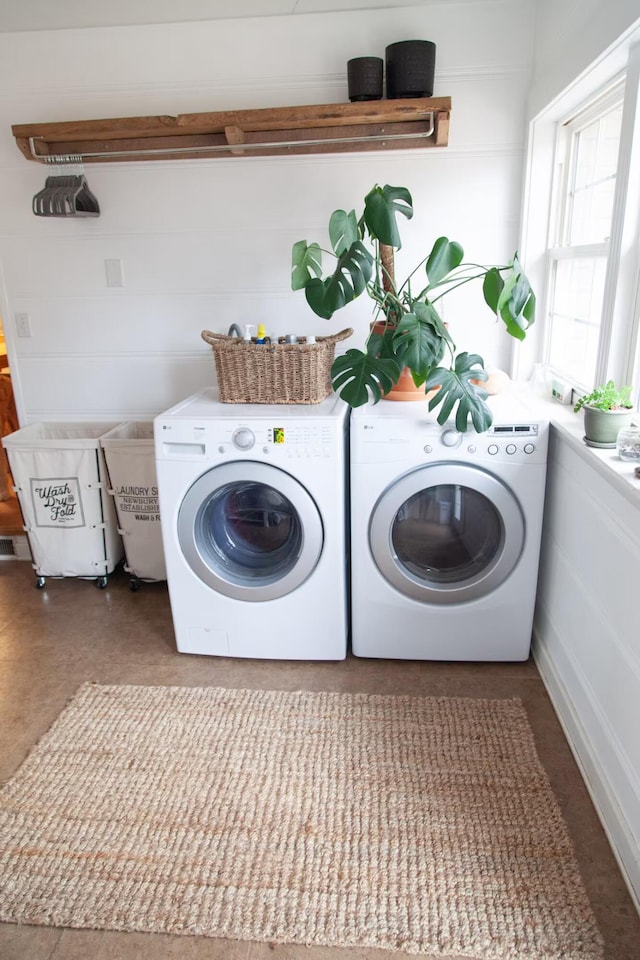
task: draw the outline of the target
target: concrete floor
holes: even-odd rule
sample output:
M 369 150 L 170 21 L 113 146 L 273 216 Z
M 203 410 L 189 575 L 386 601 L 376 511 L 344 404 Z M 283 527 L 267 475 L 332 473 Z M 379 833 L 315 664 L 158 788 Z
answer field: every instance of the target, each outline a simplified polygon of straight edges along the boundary
M 293 690 L 297 689 L 501 698 L 521 697 L 535 734 L 538 750 L 571 832 L 584 881 L 606 945 L 605 960 L 640 960 L 640 922 L 533 662 L 521 664 L 478 664 L 363 660 L 351 657 L 340 664 L 221 659 L 178 654 L 175 650 L 167 589 L 164 583 L 142 584 L 138 593 L 131 592 L 126 574 L 114 572 L 105 590 L 99 590 L 94 582 L 70 579 L 49 579 L 44 590 L 37 590 L 29 562 L 0 561 L 0 778 L 9 778 L 37 740 L 44 733 L 82 682 L 220 686 Z M 372 960 L 405 955 L 386 951 L 315 948 L 223 941 L 203 938 L 64 929 L 0 924 L 0 957 L 4 960 L 171 960 L 303 960 Z

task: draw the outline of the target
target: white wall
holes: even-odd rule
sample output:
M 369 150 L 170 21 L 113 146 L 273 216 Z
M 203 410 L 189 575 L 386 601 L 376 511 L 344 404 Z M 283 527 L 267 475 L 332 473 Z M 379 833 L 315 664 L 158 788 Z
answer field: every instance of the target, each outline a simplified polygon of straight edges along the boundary
M 0 300 L 21 422 L 69 418 L 140 419 L 150 417 L 214 379 L 213 355 L 200 338 L 202 328 L 226 332 L 231 322 L 264 322 L 271 333 L 330 333 L 351 325 L 363 339 L 371 313 L 370 301 L 354 304 L 328 322 L 317 319 L 289 285 L 290 247 L 298 238 L 325 240 L 328 218 L 333 208 L 357 206 L 375 182 L 405 185 L 413 192 L 416 215 L 405 230 L 404 264 L 413 267 L 441 233 L 461 241 L 470 259 L 504 263 L 517 247 L 526 100 L 532 52 L 532 5 L 524 0 L 476 0 L 466 3 L 437 3 L 397 9 L 161 25 L 0 35 Z M 383 53 L 388 42 L 419 37 L 437 42 L 436 94 L 453 98 L 450 146 L 446 149 L 315 157 L 245 158 L 86 165 L 87 179 L 103 210 L 97 219 L 43 219 L 31 214 L 31 198 L 43 185 L 47 169 L 20 156 L 11 134 L 10 124 L 347 101 L 346 61 L 353 56 Z M 444 314 L 460 347 L 482 353 L 489 365 L 506 366 L 510 340 L 492 319 L 477 288 L 474 299 L 465 294 Z M 122 259 L 126 286 L 120 290 L 106 287 L 104 259 Z M 29 313 L 33 336 L 16 338 L 15 313 Z
M 535 116 L 581 76 L 585 70 L 597 67 L 607 49 L 621 40 L 638 19 L 639 11 L 637 0 L 535 0 L 536 14 L 534 68 L 529 104 L 529 116 Z
M 637 607 L 638 571 L 640 567 L 640 487 L 631 480 L 619 486 L 613 470 L 603 470 L 601 460 L 583 445 L 579 420 L 568 413 L 570 429 L 553 429 L 549 456 L 547 497 L 534 635 L 534 655 L 636 902 L 640 903 L 640 761 L 637 732 L 640 727 L 640 654 Z M 639 9 L 635 0 L 539 0 L 530 117 L 539 117 L 529 146 L 539 165 L 530 181 L 525 206 L 525 227 L 529 237 L 529 251 L 545 245 L 547 209 L 542 201 L 548 182 L 543 171 L 550 166 L 554 135 L 554 104 L 576 98 L 591 78 L 602 83 L 624 66 L 634 23 L 637 31 Z M 532 254 L 527 262 L 535 277 L 541 265 Z

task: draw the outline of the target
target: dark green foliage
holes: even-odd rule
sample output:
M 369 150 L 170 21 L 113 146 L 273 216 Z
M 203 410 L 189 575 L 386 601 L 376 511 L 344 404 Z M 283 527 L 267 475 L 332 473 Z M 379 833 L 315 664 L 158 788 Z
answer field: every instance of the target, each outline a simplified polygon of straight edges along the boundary
M 487 267 L 476 264 L 465 264 L 462 245 L 443 236 L 438 238 L 428 254 L 400 286 L 394 285 L 383 265 L 401 245 L 398 217 L 413 218 L 412 196 L 405 187 L 376 186 L 365 196 L 363 213 L 359 219 L 354 211 L 335 210 L 330 219 L 329 234 L 335 264 L 331 273 L 323 277 L 322 252 L 317 243 L 296 242 L 292 251 L 292 289 L 303 289 L 311 309 L 324 320 L 366 291 L 375 303 L 374 320 L 385 323 L 384 336 L 372 331 L 363 350 L 351 349 L 335 360 L 332 370 L 333 387 L 352 407 L 379 400 L 397 381 L 404 366 L 410 369 L 414 382 L 428 390 L 436 383 L 441 388 L 428 404 L 430 409 L 441 406 L 437 421 L 443 423 L 455 411 L 457 429 L 466 430 L 470 418 L 475 431 L 486 430 L 492 421 L 484 390 L 472 381 L 486 380 L 482 357 L 464 352 L 456 355 L 455 345 L 435 306 L 440 297 L 469 282 L 482 279 L 484 300 L 495 316 L 503 322 L 509 335 L 521 341 L 535 318 L 535 296 L 515 253 L 508 265 Z M 412 294 L 411 281 L 424 266 L 424 287 L 416 294 Z M 450 366 L 440 366 L 448 350 Z

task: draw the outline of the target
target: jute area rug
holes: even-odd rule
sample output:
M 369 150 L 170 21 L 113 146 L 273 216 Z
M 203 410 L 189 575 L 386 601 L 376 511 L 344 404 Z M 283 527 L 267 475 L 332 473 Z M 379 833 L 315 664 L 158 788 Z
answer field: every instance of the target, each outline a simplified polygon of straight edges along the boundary
M 538 757 L 523 707 L 518 700 L 482 700 L 346 694 L 84 684 L 0 794 L 0 920 L 60 926 L 202 935 L 245 940 L 384 948 L 411 953 L 509 960 L 579 960 L 602 957 L 600 940 L 575 861 L 568 833 Z

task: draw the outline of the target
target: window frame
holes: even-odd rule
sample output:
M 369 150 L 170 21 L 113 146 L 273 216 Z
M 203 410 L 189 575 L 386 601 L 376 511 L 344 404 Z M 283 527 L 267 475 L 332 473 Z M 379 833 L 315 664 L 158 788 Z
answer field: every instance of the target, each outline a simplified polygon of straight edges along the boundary
M 552 238 L 556 238 L 559 181 L 554 175 L 560 154 L 561 142 L 558 131 L 570 118 L 582 116 L 584 108 L 591 103 L 596 109 L 619 82 L 623 81 L 623 113 L 608 260 L 599 337 L 599 356 L 593 384 L 587 385 L 588 389 L 611 378 L 620 384 L 633 383 L 633 399 L 637 406 L 640 383 L 640 42 L 635 41 L 622 52 L 618 47 L 608 67 L 602 60 L 530 122 L 527 150 L 520 250 L 529 277 L 539 296 L 537 321 L 524 342 L 513 353 L 511 372 L 515 379 L 529 379 L 535 363 L 546 362 L 550 332 L 549 316 L 551 271 L 549 254 Z M 575 396 L 585 392 L 573 383 Z
M 605 240 L 579 244 L 571 243 L 570 234 L 575 193 L 573 188 L 576 170 L 577 137 L 594 122 L 618 107 L 624 107 L 625 74 L 617 76 L 557 123 L 549 237 L 546 253 L 545 320 L 543 359 L 565 380 L 568 372 L 553 367 L 550 355 L 553 325 L 552 319 L 555 297 L 555 281 L 558 263 L 563 260 L 576 261 L 582 258 L 597 258 L 604 261 L 605 276 L 599 328 L 594 383 L 569 378 L 573 389 L 580 393 L 588 392 L 598 381 L 599 372 L 603 365 L 603 355 L 609 353 L 604 329 L 610 274 L 617 272 L 617 262 L 611 242 L 616 205 L 614 192 L 609 236 Z M 616 190 L 619 176 L 622 134 L 621 129 L 616 166 Z

